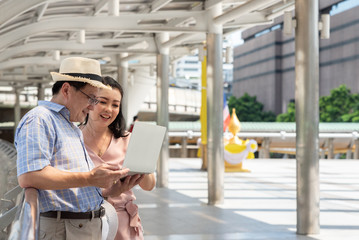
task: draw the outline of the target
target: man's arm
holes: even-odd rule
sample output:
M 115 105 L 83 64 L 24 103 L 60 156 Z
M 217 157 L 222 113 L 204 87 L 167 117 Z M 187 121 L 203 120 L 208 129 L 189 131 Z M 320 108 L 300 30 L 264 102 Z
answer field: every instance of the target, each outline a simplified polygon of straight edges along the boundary
M 28 172 L 21 175 L 18 178 L 19 185 L 23 188 L 33 187 L 34 188 L 46 190 L 54 190 L 81 187 L 94 186 L 102 188 L 106 188 L 112 186 L 114 181 L 117 181 L 121 178 L 127 175 L 129 169 L 125 169 L 119 170 L 119 168 L 115 166 L 111 166 L 106 164 L 102 164 L 88 172 L 68 172 L 60 170 L 50 166 L 46 166 L 46 167 L 38 171 Z

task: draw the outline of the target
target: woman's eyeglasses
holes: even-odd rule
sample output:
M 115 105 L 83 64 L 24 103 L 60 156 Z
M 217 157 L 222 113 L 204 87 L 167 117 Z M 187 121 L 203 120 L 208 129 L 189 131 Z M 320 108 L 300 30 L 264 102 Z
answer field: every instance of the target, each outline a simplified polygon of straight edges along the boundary
M 82 91 L 83 90 L 77 89 L 88 98 L 88 103 L 91 105 L 95 105 L 99 103 L 99 100 L 94 97 L 92 97 Z

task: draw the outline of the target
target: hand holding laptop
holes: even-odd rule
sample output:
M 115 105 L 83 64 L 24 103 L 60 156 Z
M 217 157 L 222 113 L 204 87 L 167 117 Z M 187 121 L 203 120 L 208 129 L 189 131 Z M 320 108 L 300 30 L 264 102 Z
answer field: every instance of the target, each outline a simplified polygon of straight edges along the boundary
M 110 190 L 106 193 L 112 197 L 118 196 L 122 193 L 126 192 L 131 189 L 135 186 L 139 184 L 145 176 L 145 174 L 134 174 L 136 175 L 127 176 L 122 178 L 114 184 Z

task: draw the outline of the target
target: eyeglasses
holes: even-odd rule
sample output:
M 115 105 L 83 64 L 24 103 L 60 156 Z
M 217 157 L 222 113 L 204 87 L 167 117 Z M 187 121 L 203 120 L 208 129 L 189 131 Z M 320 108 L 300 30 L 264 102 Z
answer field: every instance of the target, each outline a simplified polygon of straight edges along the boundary
M 78 90 L 88 98 L 88 103 L 91 105 L 95 105 L 99 103 L 99 100 L 94 97 L 92 97 L 85 93 L 79 89 Z

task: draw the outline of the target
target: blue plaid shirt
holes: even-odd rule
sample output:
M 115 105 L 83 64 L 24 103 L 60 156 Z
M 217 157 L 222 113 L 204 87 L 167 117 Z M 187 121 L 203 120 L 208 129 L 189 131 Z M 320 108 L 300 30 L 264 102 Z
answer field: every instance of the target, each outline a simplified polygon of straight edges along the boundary
M 89 172 L 94 166 L 84 146 L 83 136 L 81 131 L 74 123 L 70 122 L 70 112 L 65 106 L 47 101 L 39 101 L 39 106 L 31 110 L 23 117 L 18 126 L 15 135 L 15 145 L 17 149 L 17 176 L 25 173 L 40 170 L 49 165 L 58 169 L 71 172 Z M 40 212 L 57 211 L 85 212 L 95 210 L 99 208 L 103 200 L 100 189 L 96 187 L 84 187 L 59 190 L 39 190 L 39 200 Z

